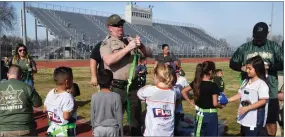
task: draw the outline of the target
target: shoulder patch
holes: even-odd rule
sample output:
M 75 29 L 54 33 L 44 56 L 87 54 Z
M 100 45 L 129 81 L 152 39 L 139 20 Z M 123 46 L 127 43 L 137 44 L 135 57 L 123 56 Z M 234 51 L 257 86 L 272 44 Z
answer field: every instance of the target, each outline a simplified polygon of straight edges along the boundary
M 103 42 L 102 40 L 101 46 L 103 46 L 107 45 L 107 41 L 105 39 Z
M 102 46 L 107 45 L 108 42 L 107 41 L 112 37 L 109 35 L 108 34 L 104 40 L 102 40 L 101 45 Z
M 109 35 L 108 34 L 104 40 L 110 39 L 112 37 Z

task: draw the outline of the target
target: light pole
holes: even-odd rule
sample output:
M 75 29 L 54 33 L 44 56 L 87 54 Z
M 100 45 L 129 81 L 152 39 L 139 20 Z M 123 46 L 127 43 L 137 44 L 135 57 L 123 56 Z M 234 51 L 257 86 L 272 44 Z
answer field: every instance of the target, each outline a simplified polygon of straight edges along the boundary
M 22 10 L 23 8 L 22 13 L 22 24 L 23 30 L 22 28 L 23 32 L 23 44 L 27 46 L 27 38 L 26 25 L 26 21 L 25 6 L 25 1 L 23 1 L 22 4 Z
M 273 14 L 274 6 L 274 2 L 272 2 L 271 13 L 271 17 L 270 30 L 270 34 L 269 32 L 270 37 L 269 37 L 272 41 L 272 34 L 273 30 L 272 32 L 273 20 Z

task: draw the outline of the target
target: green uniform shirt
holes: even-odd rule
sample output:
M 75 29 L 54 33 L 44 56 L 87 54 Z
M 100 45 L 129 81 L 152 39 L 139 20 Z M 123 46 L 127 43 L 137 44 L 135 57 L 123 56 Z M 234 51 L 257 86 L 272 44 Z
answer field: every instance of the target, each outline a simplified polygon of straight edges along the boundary
M 266 42 L 263 46 L 259 46 L 253 45 L 253 42 L 251 41 L 244 44 L 237 49 L 233 55 L 230 61 L 230 65 L 231 64 L 239 65 L 239 67 L 244 66 L 246 62 L 246 60 L 255 56 L 260 55 L 263 59 L 265 62 L 269 63 L 269 66 L 267 82 L 270 89 L 270 98 L 277 98 L 278 88 L 278 80 L 277 71 L 282 71 L 283 69 L 283 61 L 284 59 L 283 50 L 280 45 L 279 45 L 275 42 L 270 40 L 266 40 Z M 242 79 L 243 80 L 246 73 L 241 71 Z M 235 70 L 239 69 L 241 68 L 235 68 L 237 69 Z
M 29 68 L 31 71 L 32 67 L 35 67 L 36 65 L 35 61 L 34 60 L 30 58 L 30 62 L 28 62 L 28 59 L 22 59 L 16 60 L 14 64 L 20 66 L 23 72 L 23 76 L 25 76 L 22 78 L 27 79 L 27 78 L 29 79 L 33 79 L 32 74 L 33 73 L 29 72 Z M 13 63 L 13 62 L 14 61 L 10 62 Z
M 11 80 L 6 80 L 1 82 L 0 85 L 0 131 L 9 131 L 26 130 L 35 129 L 36 127 L 36 123 L 33 117 L 33 106 L 38 107 L 42 105 L 42 100 L 38 93 L 34 90 L 27 84 L 19 80 L 13 79 L 9 79 Z
M 215 82 L 219 88 L 222 93 L 224 90 L 224 82 L 222 78 L 222 77 L 215 76 L 213 80 L 213 82 Z

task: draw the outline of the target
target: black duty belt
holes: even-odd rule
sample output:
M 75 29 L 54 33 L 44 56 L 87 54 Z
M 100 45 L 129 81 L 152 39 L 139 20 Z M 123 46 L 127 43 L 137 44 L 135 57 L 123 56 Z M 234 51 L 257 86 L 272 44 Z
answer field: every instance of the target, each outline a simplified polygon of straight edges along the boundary
M 128 82 L 127 80 L 123 80 L 113 79 L 113 84 L 112 85 L 114 88 L 125 89 L 127 88 Z M 132 82 L 131 87 L 130 85 L 130 89 L 138 89 L 138 87 L 137 82 Z M 135 79 L 134 81 L 136 81 Z

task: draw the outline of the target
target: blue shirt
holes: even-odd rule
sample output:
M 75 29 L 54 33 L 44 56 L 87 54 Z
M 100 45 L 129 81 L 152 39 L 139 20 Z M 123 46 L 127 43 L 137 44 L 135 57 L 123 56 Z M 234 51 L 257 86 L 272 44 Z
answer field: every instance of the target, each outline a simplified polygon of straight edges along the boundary
M 137 66 L 136 69 L 136 74 L 137 76 L 146 78 L 147 70 L 147 69 L 146 65 L 143 65 L 141 64 Z M 139 74 L 140 71 L 144 71 L 144 73 Z

